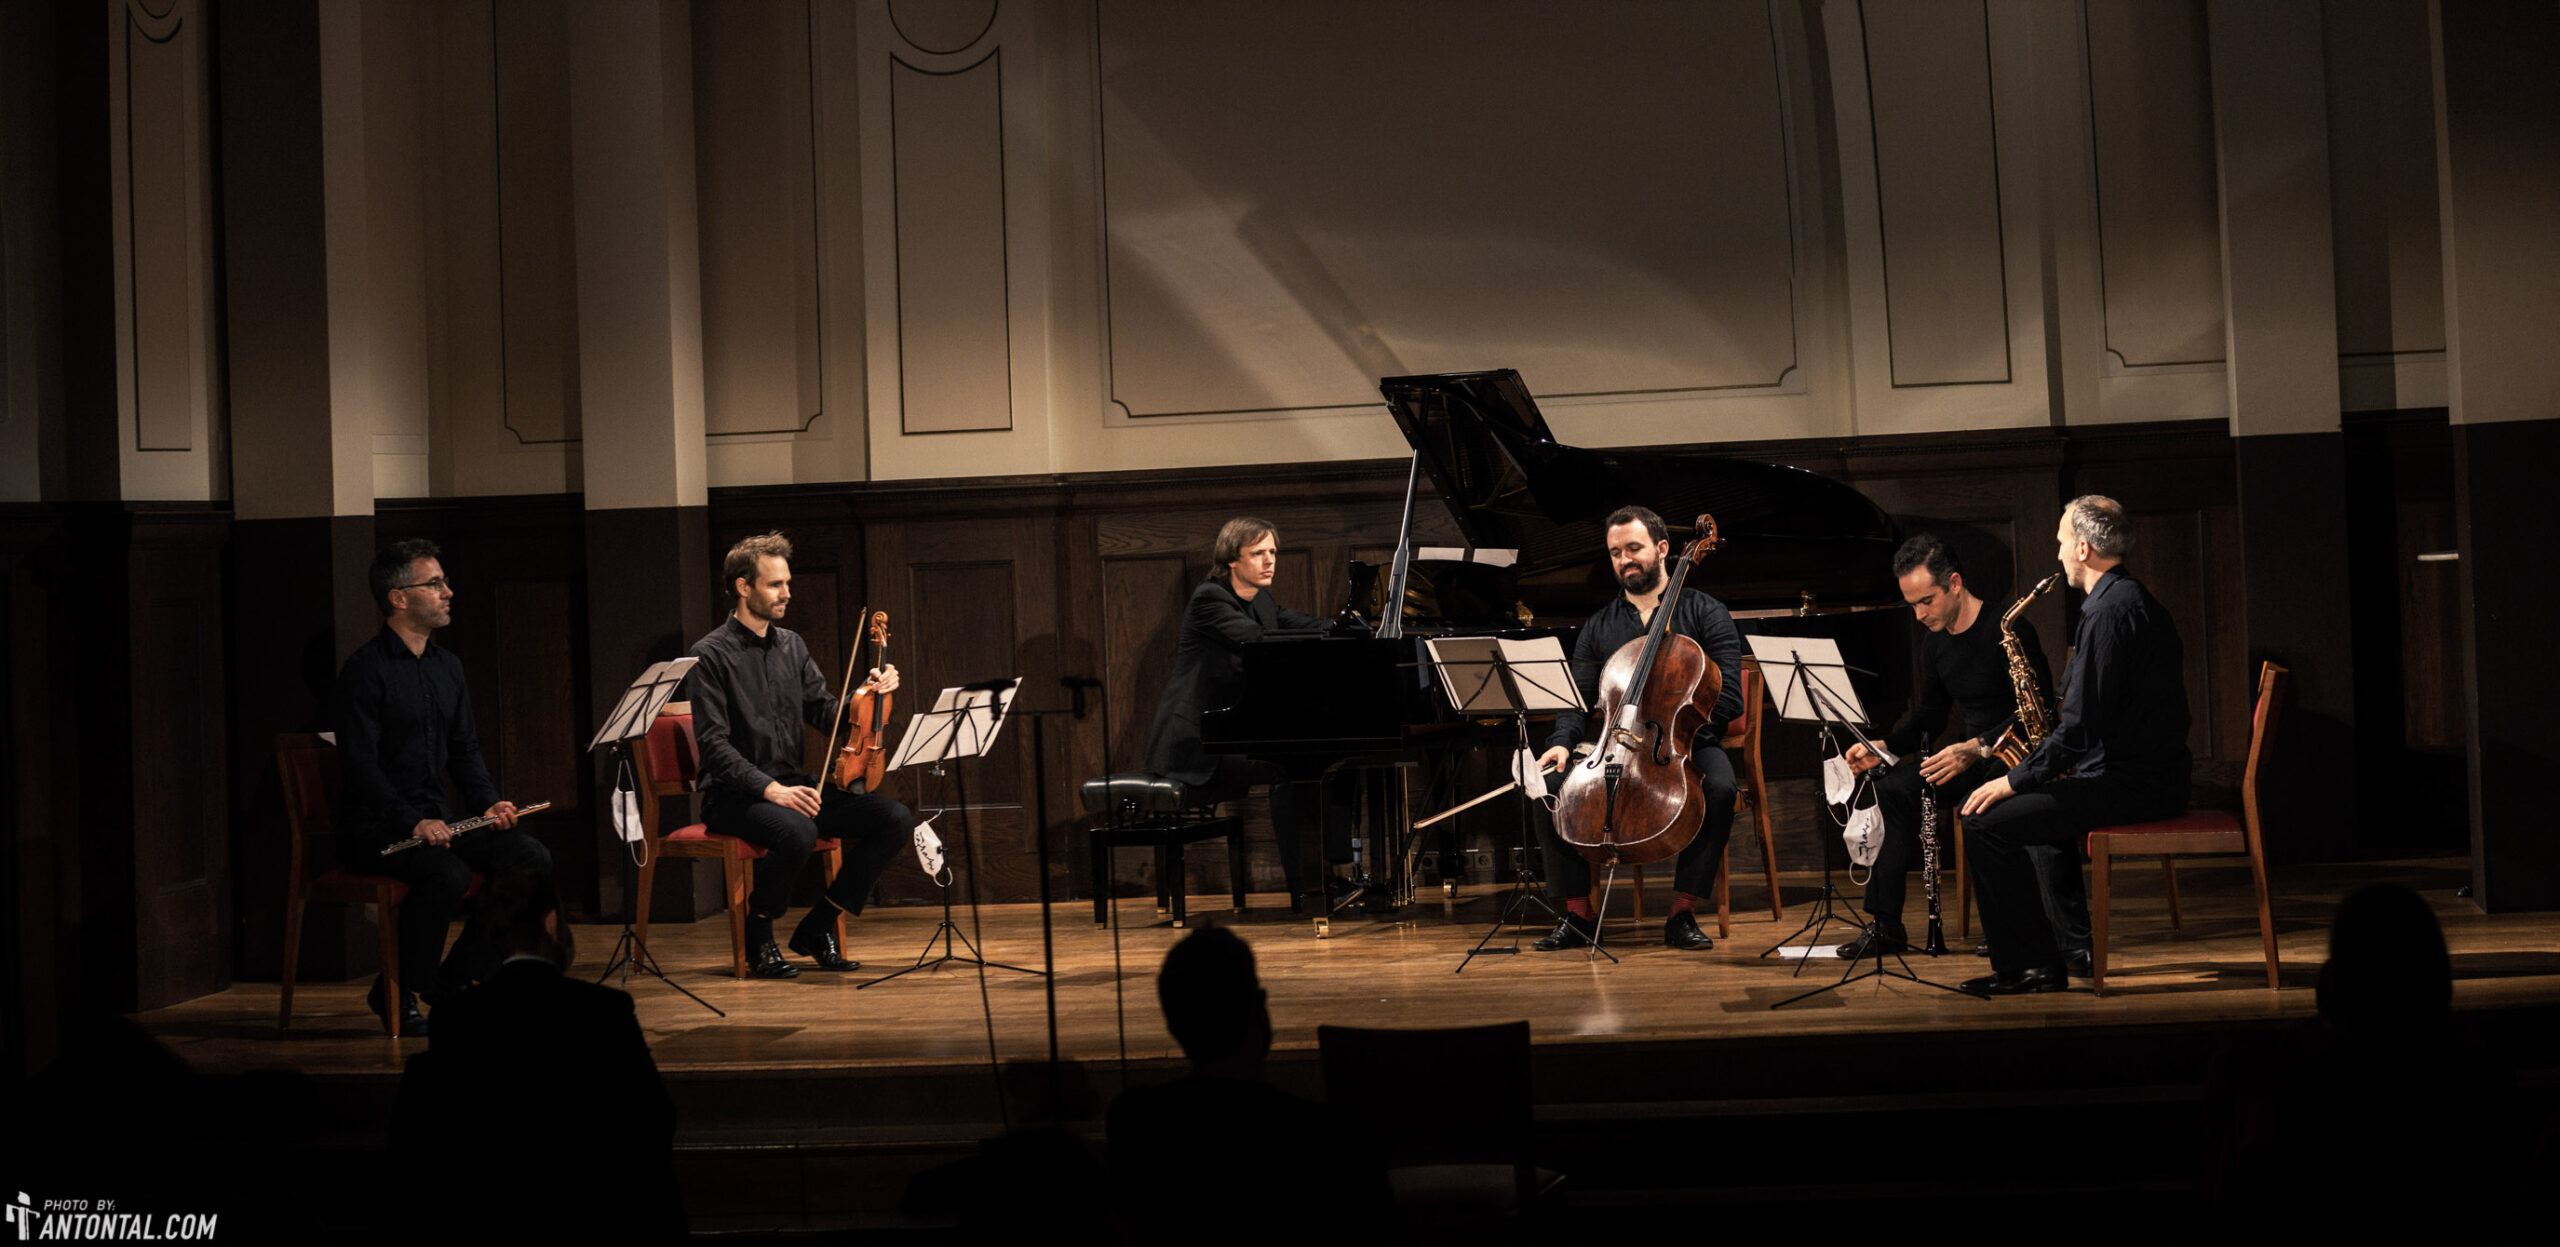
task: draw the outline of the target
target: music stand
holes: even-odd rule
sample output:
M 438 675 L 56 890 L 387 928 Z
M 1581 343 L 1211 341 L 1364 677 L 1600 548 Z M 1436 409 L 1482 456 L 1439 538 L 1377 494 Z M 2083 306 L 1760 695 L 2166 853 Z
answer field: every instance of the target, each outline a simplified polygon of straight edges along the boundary
M 625 691 L 587 746 L 587 753 L 609 748 L 615 786 L 611 800 L 612 822 L 625 845 L 641 844 L 644 838 L 637 801 L 659 799 L 653 794 L 636 794 L 636 770 L 632 754 L 633 741 L 642 740 L 698 659 L 686 657 L 650 665 Z M 723 1018 L 728 1014 L 667 977 L 637 936 L 634 924 L 639 910 L 651 898 L 635 894 L 633 853 L 627 847 L 622 857 L 623 887 L 629 905 L 621 934 L 605 968 L 596 981 L 600 984 L 620 969 L 627 989 L 632 968 L 652 976 Z
M 892 771 L 913 764 L 938 764 L 946 761 L 984 756 L 991 750 L 1006 717 L 1006 702 L 1018 679 L 942 689 L 931 710 L 913 715 L 888 764 Z M 856 991 L 925 969 L 953 962 L 1044 976 L 1046 971 L 988 961 L 953 922 L 950 887 L 943 886 L 943 916 L 913 965 L 857 984 Z M 966 956 L 954 951 L 955 943 L 970 950 Z M 934 956 L 935 944 L 940 943 L 943 953 Z
M 1765 681 L 1772 701 L 1784 719 L 1816 723 L 1828 751 L 1839 752 L 1833 728 L 1844 729 L 1877 756 L 1885 752 L 1860 729 L 1869 720 L 1848 678 L 1851 672 L 1873 675 L 1847 666 L 1833 640 L 1822 638 L 1752 636 L 1746 639 L 1765 674 L 1784 672 L 1784 677 Z M 1892 952 L 1899 971 L 1886 967 L 1882 941 L 1868 941 L 1877 964 L 1863 973 L 1856 968 L 1864 956 L 1850 962 L 1840 980 L 1774 1003 L 1772 1010 L 1870 977 L 1896 978 L 1962 995 L 1959 989 L 1924 979 L 1912 972 L 1899 950 Z M 1835 900 L 1844 904 L 1831 877 L 1828 846 L 1824 845 L 1824 894 L 1804 926 L 1763 953 L 1764 958 L 1811 929 L 1815 946 L 1821 944 L 1821 930 L 1829 921 L 1851 922 L 1832 910 Z M 1795 973 L 1801 975 L 1805 962 L 1799 959 Z
M 1476 955 L 1517 954 L 1518 934 L 1512 947 L 1488 950 L 1490 940 L 1513 921 L 1523 906 L 1536 905 L 1550 921 L 1559 920 L 1554 908 L 1531 890 L 1525 868 L 1536 846 L 1525 776 L 1536 763 L 1525 724 L 1528 714 L 1587 710 L 1560 642 L 1554 636 L 1520 640 L 1495 637 L 1451 637 L 1427 639 L 1426 648 L 1453 709 L 1464 716 L 1507 715 L 1514 719 L 1516 757 L 1520 775 L 1510 787 L 1522 787 L 1519 821 L 1522 872 L 1516 872 L 1512 895 L 1478 943 L 1465 954 L 1454 973 L 1461 973 Z M 1477 803 L 1471 802 L 1417 825 L 1417 829 Z

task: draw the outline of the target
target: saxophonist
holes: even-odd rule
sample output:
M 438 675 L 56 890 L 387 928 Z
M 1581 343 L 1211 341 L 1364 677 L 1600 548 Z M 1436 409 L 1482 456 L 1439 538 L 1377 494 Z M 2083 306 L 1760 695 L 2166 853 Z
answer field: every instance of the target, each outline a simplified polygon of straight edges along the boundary
M 2102 826 L 2172 817 L 2187 809 L 2192 764 L 2181 639 L 2167 610 L 2121 567 L 2133 541 L 2128 517 L 2119 502 L 2086 494 L 2068 504 L 2057 525 L 2058 558 L 2066 582 L 2085 593 L 2067 686 L 2054 727 L 2038 748 L 2006 773 L 1984 782 L 1963 802 L 1968 849 L 1995 973 L 1961 985 L 1978 996 L 2064 990 L 2068 980 L 2051 922 L 2034 899 L 2034 869 L 2025 850 L 2034 845 L 2067 846 L 2075 863 L 2087 832 Z
M 1942 828 L 1950 826 L 1959 803 L 2000 770 L 1987 763 L 2004 734 L 2020 721 L 2016 675 L 2006 649 L 1999 614 L 1968 590 L 1959 555 L 1938 535 L 1912 536 L 1897 552 L 1892 566 L 1902 595 L 1924 630 L 1913 706 L 1880 742 L 1900 760 L 1877 779 L 1878 806 L 1886 829 L 1861 903 L 1870 920 L 1862 932 L 1837 950 L 1844 960 L 1908 947 L 1903 917 L 1909 872 L 1918 841 L 1923 788 L 1935 785 Z M 2038 845 L 2029 850 L 2049 917 L 2074 964 L 2086 967 L 2089 947 L 2087 911 L 2077 860 L 2056 846 Z M 2040 706 L 2052 705 L 2048 664 L 2032 624 L 2021 617 L 2008 623 Z M 1924 757 L 1918 753 L 1940 737 L 1955 708 L 1962 707 L 1966 736 Z M 1884 764 L 1882 759 L 1861 742 L 1844 755 L 1852 769 L 1863 774 Z

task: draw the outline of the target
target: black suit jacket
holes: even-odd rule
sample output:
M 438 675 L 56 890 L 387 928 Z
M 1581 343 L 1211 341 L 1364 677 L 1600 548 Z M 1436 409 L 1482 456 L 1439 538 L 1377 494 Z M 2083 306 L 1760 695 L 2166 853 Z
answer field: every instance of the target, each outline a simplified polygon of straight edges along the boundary
M 686 1229 L 670 1155 L 676 1114 L 625 992 L 564 975 L 548 961 L 519 958 L 433 1012 L 430 1049 L 410 1059 L 400 1090 L 391 1140 L 396 1183 L 420 1181 L 419 1173 L 513 1173 L 530 1188 L 529 1211 L 506 1222 L 513 1229 L 574 1234 L 579 1241 L 678 1241 Z M 445 1232 L 487 1231 L 488 1208 L 474 1199 L 428 1201 L 409 1225 L 423 1239 L 450 1241 Z
M 1281 607 L 1269 590 L 1260 591 L 1249 603 L 1236 595 L 1223 574 L 1202 583 L 1193 591 L 1185 612 L 1173 668 L 1156 710 L 1146 749 L 1146 769 L 1186 784 L 1206 784 L 1215 770 L 1215 762 L 1201 748 L 1201 715 L 1204 710 L 1231 705 L 1242 689 L 1242 647 L 1272 629 L 1324 627 L 1326 620 Z

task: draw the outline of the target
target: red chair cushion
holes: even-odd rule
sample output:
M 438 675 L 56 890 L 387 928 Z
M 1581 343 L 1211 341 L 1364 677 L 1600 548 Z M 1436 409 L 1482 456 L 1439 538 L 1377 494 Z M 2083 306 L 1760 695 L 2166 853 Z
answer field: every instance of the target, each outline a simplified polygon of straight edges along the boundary
M 2166 819 L 2103 827 L 2093 830 L 2089 835 L 2132 836 L 2185 833 L 2239 833 L 2244 829 L 2236 815 L 2228 811 L 2214 810 L 2192 810 L 2187 813 Z
M 681 851 L 678 846 L 693 844 L 716 846 L 720 851 L 745 858 L 761 858 L 767 851 L 735 837 L 711 832 L 702 824 L 693 824 L 666 834 L 661 840 L 673 851 Z

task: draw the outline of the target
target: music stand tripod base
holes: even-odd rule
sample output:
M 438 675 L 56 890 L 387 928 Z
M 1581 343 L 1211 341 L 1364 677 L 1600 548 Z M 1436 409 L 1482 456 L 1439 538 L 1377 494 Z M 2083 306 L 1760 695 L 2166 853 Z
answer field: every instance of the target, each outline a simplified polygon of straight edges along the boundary
M 629 685 L 588 746 L 588 752 L 609 748 L 617 787 L 610 801 L 620 811 L 625 795 L 636 795 L 623 780 L 636 774 L 632 750 L 635 742 L 643 739 L 698 659 L 686 657 L 651 665 Z M 605 968 L 595 981 L 600 984 L 622 970 L 626 989 L 632 969 L 656 978 L 723 1019 L 729 1015 L 667 976 L 636 934 L 635 921 L 650 897 L 636 895 L 633 857 L 627 846 L 620 855 L 624 893 L 629 905 L 621 934 Z M 655 802 L 654 794 L 637 798 Z
M 1005 716 L 996 689 L 975 685 L 941 690 L 933 709 L 912 716 L 888 767 L 893 770 L 912 764 L 930 764 L 983 756 L 991 749 Z M 953 921 L 951 889 L 943 886 L 942 918 L 913 965 L 856 984 L 856 991 L 950 962 L 1046 977 L 1047 971 L 988 961 Z M 933 954 L 937 942 L 944 948 L 940 957 Z M 954 945 L 968 949 L 966 956 L 957 952 Z

